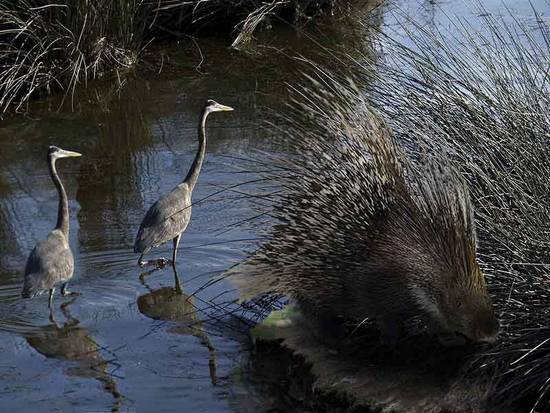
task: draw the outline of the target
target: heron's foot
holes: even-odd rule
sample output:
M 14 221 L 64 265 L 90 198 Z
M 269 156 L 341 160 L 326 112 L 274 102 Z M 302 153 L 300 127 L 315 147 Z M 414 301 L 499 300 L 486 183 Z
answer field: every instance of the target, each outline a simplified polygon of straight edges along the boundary
M 68 288 L 68 283 L 66 283 L 62 285 L 61 291 L 61 295 L 65 297 L 68 296 L 78 296 L 82 294 L 78 292 L 71 292 Z
M 166 258 L 162 257 L 155 260 L 138 260 L 138 264 L 141 268 L 152 265 L 156 266 L 158 268 L 163 268 L 172 262 L 172 261 Z
M 62 296 L 66 297 L 67 296 L 80 296 L 83 294 L 80 292 L 66 290 L 61 292 Z
M 163 257 L 158 259 L 157 260 L 157 265 L 159 268 L 163 268 L 172 263 L 173 262 L 169 259 Z

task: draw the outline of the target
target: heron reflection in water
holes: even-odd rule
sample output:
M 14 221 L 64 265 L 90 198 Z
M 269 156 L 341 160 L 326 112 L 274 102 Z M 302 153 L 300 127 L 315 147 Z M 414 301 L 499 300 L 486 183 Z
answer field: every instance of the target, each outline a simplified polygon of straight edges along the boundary
M 215 350 L 197 314 L 197 309 L 194 303 L 193 297 L 184 293 L 176 267 L 172 266 L 174 274 L 175 287 L 162 287 L 157 289 L 153 289 L 146 283 L 146 277 L 156 270 L 143 273 L 140 277 L 140 281 L 149 291 L 149 293 L 141 295 L 137 301 L 139 311 L 146 316 L 155 320 L 171 321 L 177 324 L 167 331 L 175 334 L 184 335 L 191 335 L 199 339 L 201 344 L 206 347 L 209 353 L 209 370 L 211 381 L 213 385 L 217 385 L 216 366 L 216 357 Z
M 59 326 L 55 320 L 50 324 L 26 334 L 26 339 L 29 345 L 41 354 L 49 358 L 55 358 L 70 361 L 75 364 L 64 370 L 64 374 L 69 377 L 93 378 L 99 381 L 105 390 L 113 396 L 114 400 L 112 411 L 117 413 L 120 407 L 121 395 L 118 390 L 117 385 L 112 376 L 108 371 L 108 362 L 102 357 L 99 346 L 90 335 L 87 329 L 79 325 L 79 321 L 71 316 L 68 307 L 77 299 L 75 298 L 61 305 L 61 310 L 66 319 L 65 325 Z

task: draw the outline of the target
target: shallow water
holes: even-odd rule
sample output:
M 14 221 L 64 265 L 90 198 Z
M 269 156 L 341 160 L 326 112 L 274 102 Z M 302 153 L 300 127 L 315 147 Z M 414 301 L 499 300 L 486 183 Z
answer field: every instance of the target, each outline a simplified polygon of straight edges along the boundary
M 249 349 L 246 334 L 249 324 L 226 312 L 237 308 L 230 304 L 237 296 L 225 280 L 200 288 L 241 258 L 259 235 L 257 227 L 239 223 L 249 218 L 255 206 L 252 200 L 232 191 L 219 190 L 250 180 L 250 184 L 235 189 L 251 192 L 261 188 L 256 176 L 238 159 L 259 151 L 281 154 L 260 125 L 269 107 L 284 111 L 284 82 L 292 78 L 293 60 L 268 52 L 270 47 L 291 55 L 298 53 L 315 55 L 316 40 L 332 48 L 345 47 L 349 53 L 366 51 L 369 41 L 363 29 L 338 22 L 324 28 L 325 37 L 314 33 L 315 43 L 304 34 L 280 27 L 261 37 L 251 54 L 229 51 L 226 39 L 207 39 L 164 52 L 156 50 L 148 55 L 149 69 L 126 77 L 122 88 L 107 80 L 66 99 L 60 111 L 61 98 L 37 101 L 28 115 L 3 119 L 0 129 L 0 375 L 0 403 L 5 411 L 140 411 L 249 412 L 282 409 L 273 398 L 243 378 L 242 370 Z M 196 124 L 202 104 L 209 97 L 236 108 L 235 112 L 215 114 L 209 118 L 207 157 L 194 197 L 193 217 L 180 245 L 177 269 L 183 291 L 175 289 L 174 273 L 167 267 L 142 278 L 131 247 L 144 212 L 160 196 L 182 180 L 196 151 Z M 25 259 L 35 244 L 55 225 L 58 198 L 48 174 L 44 153 L 50 143 L 85 154 L 82 158 L 59 161 L 58 167 L 69 196 L 71 213 L 71 245 L 75 258 L 75 277 L 70 287 L 83 295 L 73 298 L 55 297 L 57 325 L 48 322 L 47 296 L 25 301 L 19 298 Z M 396 27 L 392 10 L 405 10 L 426 23 L 433 22 L 444 11 L 470 13 L 456 8 L 456 1 L 411 2 L 404 0 L 385 4 L 369 22 L 389 30 Z M 529 2 L 515 2 L 519 17 L 529 19 Z M 500 10 L 503 4 L 498 0 L 483 3 L 491 10 Z M 167 246 L 157 249 L 151 256 L 168 256 L 171 249 Z M 549 12 L 548 3 L 534 5 Z M 329 58 L 321 63 L 330 66 Z

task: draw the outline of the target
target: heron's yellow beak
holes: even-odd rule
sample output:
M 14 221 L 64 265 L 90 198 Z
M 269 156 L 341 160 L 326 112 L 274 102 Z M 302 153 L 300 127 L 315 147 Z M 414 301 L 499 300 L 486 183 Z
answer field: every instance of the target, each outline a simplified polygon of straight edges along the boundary
M 63 157 L 81 157 L 82 155 L 82 154 L 77 152 L 65 150 L 62 150 L 60 154 L 62 158 Z
M 216 106 L 216 110 L 219 111 L 233 111 L 234 109 L 232 107 L 220 104 L 217 104 Z

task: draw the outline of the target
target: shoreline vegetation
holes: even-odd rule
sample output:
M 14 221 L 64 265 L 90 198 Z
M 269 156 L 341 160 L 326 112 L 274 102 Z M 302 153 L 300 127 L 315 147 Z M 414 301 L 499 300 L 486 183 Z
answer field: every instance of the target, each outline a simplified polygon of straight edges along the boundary
M 336 55 L 335 60 L 342 61 L 347 70 L 333 71 L 307 59 L 303 77 L 291 88 L 298 103 L 306 101 L 306 110 L 291 111 L 291 117 L 269 122 L 282 147 L 297 142 L 302 145 L 304 136 L 312 129 L 319 128 L 318 140 L 328 135 L 322 132 L 329 124 L 342 129 L 344 134 L 361 133 L 362 122 L 348 127 L 342 112 L 357 110 L 353 97 L 342 100 L 340 96 L 348 87 L 359 97 L 366 97 L 377 110 L 411 159 L 420 160 L 433 156 L 446 160 L 462 175 L 468 186 L 474 206 L 478 240 L 478 255 L 501 327 L 497 343 L 471 347 L 475 351 L 465 359 L 460 371 L 467 381 L 482 383 L 480 398 L 497 411 L 500 405 L 530 412 L 550 411 L 550 179 L 550 158 L 548 150 L 550 139 L 550 28 L 547 21 L 533 8 L 533 24 L 523 23 L 512 14 L 496 15 L 481 9 L 474 20 L 458 19 L 445 26 L 426 27 L 401 14 L 398 35 L 379 34 L 378 60 Z M 286 188 L 291 163 L 285 159 L 284 168 L 275 160 L 273 164 L 261 164 L 261 168 L 271 172 L 265 174 L 266 189 L 254 194 L 255 199 L 261 196 L 267 204 L 263 213 L 273 217 L 289 205 L 273 188 L 275 182 Z M 262 296 L 257 305 L 267 313 L 271 311 L 269 297 Z M 268 224 L 283 233 L 288 222 L 281 219 Z M 280 262 L 296 262 L 289 248 L 286 256 L 275 254 Z M 275 231 L 266 236 L 261 246 L 266 245 L 279 235 Z M 325 225 L 334 224 L 334 218 L 328 214 Z M 313 92 L 324 97 L 315 101 Z M 300 216 L 300 208 L 295 207 L 296 216 Z M 310 119 L 314 125 L 308 125 L 304 118 Z M 329 252 L 338 254 L 336 246 Z M 325 197 L 331 195 L 330 190 L 325 190 Z M 333 168 L 329 175 L 339 174 Z
M 550 410 L 550 230 L 550 158 L 548 150 L 550 139 L 550 28 L 546 20 L 533 9 L 535 26 L 520 22 L 513 14 L 498 16 L 481 9 L 477 18 L 469 21 L 458 19 L 450 23 L 448 29 L 434 29 L 423 26 L 404 15 L 399 16 L 399 29 L 407 35 L 405 44 L 402 35 L 381 34 L 375 47 L 381 57 L 376 60 L 351 56 L 336 56 L 348 66 L 346 74 L 327 70 L 310 60 L 306 78 L 294 89 L 300 93 L 308 83 L 311 89 L 327 95 L 318 106 L 319 113 L 330 113 L 334 120 L 323 122 L 342 125 L 339 94 L 348 86 L 363 85 L 356 94 L 365 94 L 410 157 L 419 160 L 432 156 L 447 160 L 463 177 L 469 188 L 474 205 L 478 240 L 478 255 L 501 327 L 496 344 L 475 347 L 475 353 L 466 359 L 461 373 L 471 380 L 483 382 L 484 397 L 491 406 L 509 406 L 532 412 Z M 301 118 L 294 115 L 290 122 L 303 125 Z M 269 208 L 281 208 L 277 198 Z M 347 99 L 344 104 L 354 108 L 353 99 Z M 270 177 L 269 185 L 284 178 Z M 358 75 L 350 81 L 350 72 Z
M 487 278 L 501 326 L 500 337 L 496 344 L 482 350 L 472 361 L 470 374 L 479 377 L 480 373 L 491 381 L 490 399 L 497 403 L 527 405 L 531 411 L 547 411 L 550 407 L 550 263 L 550 233 L 547 226 L 550 221 L 550 159 L 548 152 L 550 137 L 550 85 L 547 78 L 550 65 L 550 28 L 546 20 L 533 9 L 536 26 L 527 26 L 512 15 L 495 16 L 481 9 L 477 21 L 455 21 L 449 31 L 431 31 L 409 20 L 403 23 L 411 28 L 407 34 L 412 46 L 406 47 L 400 42 L 390 40 L 386 50 L 393 58 L 374 70 L 378 79 L 373 98 L 397 136 L 417 156 L 430 154 L 448 158 L 468 183 L 475 207 L 479 242 L 478 254 Z
M 23 111 L 32 97 L 47 95 L 60 91 L 66 96 L 71 95 L 78 85 L 86 85 L 88 81 L 100 78 L 109 73 L 125 71 L 136 65 L 144 48 L 157 41 L 177 40 L 197 35 L 217 35 L 223 32 L 235 38 L 230 46 L 236 49 L 243 49 L 252 38 L 254 32 L 262 26 L 269 26 L 269 19 L 275 19 L 295 23 L 323 14 L 336 6 L 337 0 L 274 0 L 263 2 L 256 0 L 247 0 L 236 2 L 228 0 L 194 0 L 190 1 L 174 0 L 65 0 L 54 2 L 47 0 L 4 0 L 0 5 L 0 114 L 12 108 L 16 111 Z

